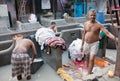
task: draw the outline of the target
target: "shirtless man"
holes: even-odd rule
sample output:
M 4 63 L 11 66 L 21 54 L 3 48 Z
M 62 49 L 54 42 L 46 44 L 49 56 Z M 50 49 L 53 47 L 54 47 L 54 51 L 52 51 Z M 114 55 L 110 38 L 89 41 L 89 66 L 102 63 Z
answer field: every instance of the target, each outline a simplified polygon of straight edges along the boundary
M 91 74 L 92 72 L 92 71 L 94 64 L 94 59 L 96 54 L 97 54 L 99 42 L 99 38 L 100 30 L 103 31 L 106 35 L 107 36 L 112 39 L 116 41 L 118 41 L 118 38 L 117 38 L 106 29 L 105 28 L 104 26 L 99 23 L 95 20 L 96 18 L 96 14 L 95 10 L 91 9 L 88 14 L 89 21 L 85 22 L 84 25 L 84 30 L 82 38 L 82 42 L 81 51 L 85 52 L 83 53 L 86 54 L 87 58 L 88 58 L 87 62 L 88 68 L 88 74 Z
M 22 79 L 22 73 L 24 73 L 27 80 L 30 80 L 31 78 L 30 63 L 33 62 L 33 61 L 37 54 L 35 47 L 33 43 L 30 39 L 26 39 L 24 38 L 23 40 L 23 35 L 19 34 L 16 35 L 15 36 L 14 34 L 13 39 L 15 46 L 12 52 L 11 60 L 12 68 L 12 77 L 13 77 L 17 75 L 17 79 L 20 80 Z M 27 52 L 28 52 L 29 48 L 32 48 L 34 54 L 33 55 L 31 61 L 30 58 Z

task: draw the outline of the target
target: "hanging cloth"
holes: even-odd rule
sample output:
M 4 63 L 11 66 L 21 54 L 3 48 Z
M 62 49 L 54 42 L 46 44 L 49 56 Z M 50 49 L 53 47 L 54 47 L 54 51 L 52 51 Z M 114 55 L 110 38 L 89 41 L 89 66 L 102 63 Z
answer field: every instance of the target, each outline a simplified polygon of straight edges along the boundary
M 42 9 L 50 9 L 51 7 L 50 0 L 42 0 Z

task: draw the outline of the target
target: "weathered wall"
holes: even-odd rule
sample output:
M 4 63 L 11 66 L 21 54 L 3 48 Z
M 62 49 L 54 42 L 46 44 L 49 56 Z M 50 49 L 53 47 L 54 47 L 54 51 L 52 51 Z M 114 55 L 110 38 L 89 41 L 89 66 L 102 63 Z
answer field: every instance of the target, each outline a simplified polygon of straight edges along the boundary
M 2 4 L 1 6 L 0 4 L 0 27 L 9 27 L 10 26 L 9 21 L 8 12 L 7 5 Z

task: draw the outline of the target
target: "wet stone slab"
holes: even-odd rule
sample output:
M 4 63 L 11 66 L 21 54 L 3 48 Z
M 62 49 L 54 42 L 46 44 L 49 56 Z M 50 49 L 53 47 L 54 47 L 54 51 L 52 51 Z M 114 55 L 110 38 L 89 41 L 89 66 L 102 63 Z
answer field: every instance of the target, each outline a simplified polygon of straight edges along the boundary
M 39 58 L 35 59 L 34 61 L 31 65 L 31 74 L 35 74 L 43 64 L 43 59 Z

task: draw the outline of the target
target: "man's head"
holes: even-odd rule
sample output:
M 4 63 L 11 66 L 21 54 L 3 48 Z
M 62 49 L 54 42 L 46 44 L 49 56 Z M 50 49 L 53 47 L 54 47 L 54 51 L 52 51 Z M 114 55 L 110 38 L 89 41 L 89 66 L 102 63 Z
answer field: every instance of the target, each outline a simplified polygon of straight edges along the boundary
M 21 34 L 17 34 L 12 37 L 14 39 L 22 39 L 23 37 L 23 35 Z
M 51 22 L 51 26 L 49 28 L 53 30 L 54 32 L 58 32 L 57 31 L 56 23 L 55 22 Z
M 55 22 L 51 22 L 51 25 L 56 25 L 56 23 Z
M 52 25 L 48 28 L 51 29 L 55 32 L 57 32 L 57 27 L 54 25 Z
M 96 17 L 96 11 L 94 9 L 90 9 L 88 13 L 88 17 L 91 21 L 95 21 Z

